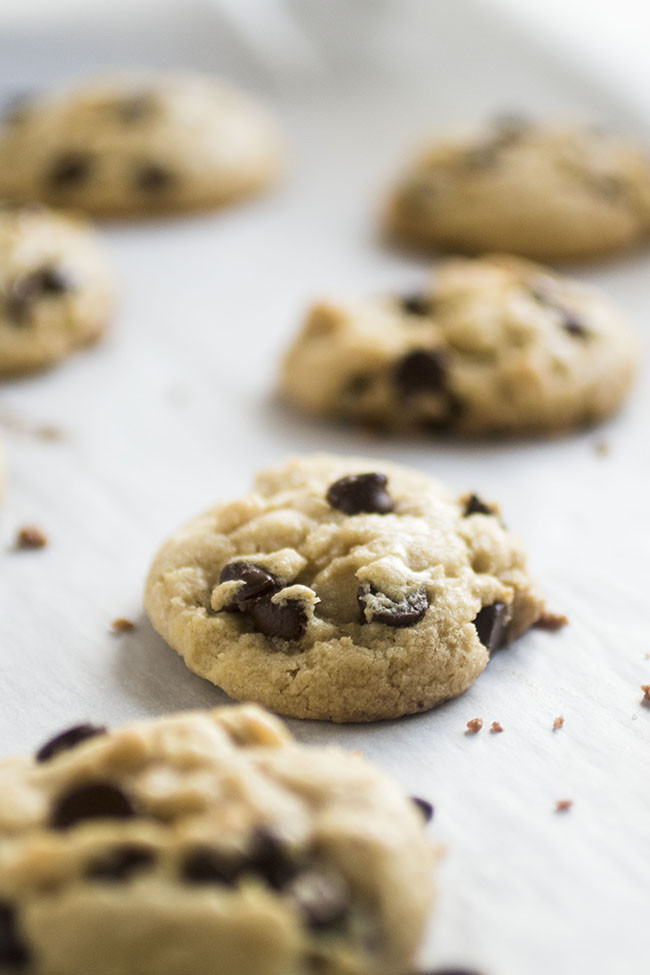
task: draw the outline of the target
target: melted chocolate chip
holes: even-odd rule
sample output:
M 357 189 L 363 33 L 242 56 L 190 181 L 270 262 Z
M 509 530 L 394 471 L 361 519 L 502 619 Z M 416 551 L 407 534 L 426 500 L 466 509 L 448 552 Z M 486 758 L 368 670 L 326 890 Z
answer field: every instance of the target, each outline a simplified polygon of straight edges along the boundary
M 186 854 L 181 865 L 181 877 L 188 883 L 199 885 L 218 883 L 231 886 L 235 883 L 242 871 L 244 864 L 242 857 L 232 853 L 226 853 L 213 847 L 201 846 L 193 849 Z
M 14 969 L 25 966 L 29 960 L 27 949 L 21 940 L 17 930 L 16 915 L 16 909 L 9 903 L 0 900 L 0 966 L 10 966 Z
M 344 918 L 350 903 L 349 891 L 342 878 L 316 870 L 309 870 L 298 875 L 290 884 L 288 892 L 301 911 L 305 923 L 310 929 L 319 930 L 333 926 Z
M 434 806 L 427 800 L 417 796 L 410 796 L 411 800 L 421 813 L 425 821 L 428 822 L 432 820 L 434 813 Z
M 233 581 L 240 581 L 244 584 L 239 588 L 234 598 L 235 605 L 239 608 L 244 608 L 244 604 L 256 599 L 261 596 L 274 593 L 280 588 L 274 576 L 261 566 L 245 561 L 235 561 L 224 565 L 220 575 L 220 582 Z
M 371 603 L 370 597 L 378 595 L 378 591 L 375 587 L 367 583 L 363 583 L 358 589 L 357 600 L 362 613 L 362 622 L 378 622 L 396 628 L 403 628 L 413 626 L 423 618 L 429 605 L 428 596 L 425 587 L 414 590 L 398 602 L 389 601 L 385 596 L 379 605 Z M 370 604 L 371 620 L 367 619 L 365 611 Z
M 463 515 L 465 517 L 477 513 L 487 515 L 494 515 L 494 511 L 475 494 L 472 493 L 466 500 Z
M 16 324 L 24 324 L 29 320 L 32 306 L 35 301 L 44 296 L 58 296 L 71 288 L 71 281 L 67 274 L 57 268 L 43 268 L 23 275 L 10 282 L 5 299 L 6 315 Z
M 416 349 L 405 356 L 397 363 L 394 378 L 399 394 L 405 398 L 425 392 L 440 392 L 444 389 L 446 374 L 445 355 L 439 350 Z
M 135 174 L 135 188 L 141 192 L 154 194 L 162 192 L 168 189 L 174 181 L 174 177 L 170 170 L 161 164 L 153 163 L 142 165 Z
M 88 154 L 81 152 L 70 152 L 62 155 L 56 159 L 48 171 L 47 178 L 48 182 L 55 188 L 65 189 L 79 186 L 86 182 L 91 172 L 92 166 L 92 159 Z
M 490 654 L 497 650 L 504 645 L 506 634 L 506 620 L 508 612 L 508 608 L 504 602 L 496 602 L 481 609 L 473 621 L 479 638 Z
M 150 849 L 134 844 L 125 844 L 116 847 L 91 862 L 85 870 L 86 877 L 94 879 L 119 882 L 128 880 L 134 874 L 151 866 L 154 862 L 154 855 Z
M 37 752 L 35 758 L 38 763 L 47 762 L 60 753 L 73 748 L 90 738 L 105 734 L 107 729 L 103 726 L 97 726 L 89 723 L 74 726 L 62 732 L 45 743 Z
M 370 513 L 385 514 L 394 511 L 394 501 L 386 490 L 387 480 L 386 475 L 374 472 L 355 475 L 348 475 L 341 478 L 331 484 L 327 491 L 326 498 L 331 507 L 341 511 L 348 515 L 354 515 L 360 513 Z
M 399 301 L 401 309 L 408 315 L 422 317 L 430 316 L 433 312 L 433 301 L 430 295 L 422 293 L 414 293 L 400 297 Z
M 135 810 L 131 802 L 122 790 L 108 782 L 97 781 L 75 787 L 57 798 L 50 812 L 49 825 L 52 829 L 65 830 L 83 821 L 98 819 L 122 819 L 135 817 Z
M 257 629 L 266 636 L 280 638 L 286 640 L 297 640 L 304 634 L 307 624 L 307 614 L 303 603 L 295 599 L 290 599 L 280 603 L 272 602 L 270 594 L 259 598 L 245 605 L 244 609 L 252 618 Z
M 295 858 L 285 841 L 272 830 L 265 827 L 260 827 L 253 834 L 247 859 L 246 869 L 250 869 L 264 877 L 268 884 L 275 889 L 281 889 L 297 875 L 298 867 Z

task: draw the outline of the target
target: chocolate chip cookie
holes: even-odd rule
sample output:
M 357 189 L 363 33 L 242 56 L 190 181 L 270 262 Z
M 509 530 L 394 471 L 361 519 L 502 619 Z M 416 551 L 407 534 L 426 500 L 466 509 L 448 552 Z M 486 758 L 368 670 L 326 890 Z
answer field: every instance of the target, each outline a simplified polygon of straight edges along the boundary
M 278 720 L 251 705 L 146 720 L 115 731 L 88 724 L 74 726 L 42 745 L 33 757 L 0 762 L 0 968 L 43 975 L 216 975 L 316 975 L 387 975 L 408 970 L 430 910 L 434 853 L 424 829 L 428 804 L 408 799 L 386 775 L 361 758 L 338 749 L 299 746 Z
M 650 228 L 650 159 L 645 147 L 631 138 L 590 126 L 567 123 L 536 123 L 523 119 L 506 117 L 473 131 L 432 139 L 406 168 L 390 195 L 386 217 L 388 230 L 401 239 L 424 246 L 463 252 L 507 251 L 540 260 L 567 260 L 594 257 L 632 246 L 648 235 Z
M 281 394 L 300 410 L 368 423 L 380 430 L 419 430 L 432 433 L 449 432 L 466 435 L 547 434 L 594 423 L 618 410 L 634 378 L 639 348 L 617 308 L 599 292 L 520 258 L 494 255 L 483 259 L 448 259 L 421 292 L 345 303 L 322 302 L 314 306 L 285 360 L 281 376 Z
M 118 75 L 92 80 L 78 86 L 22 100 L 7 110 L 0 132 L 0 194 L 19 200 L 40 200 L 81 209 L 93 214 L 112 216 L 142 215 L 209 208 L 244 197 L 270 185 L 278 175 L 282 154 L 276 127 L 257 103 L 219 79 L 205 76 L 175 73 Z
M 79 347 L 95 342 L 102 334 L 113 307 L 113 285 L 111 272 L 94 232 L 84 222 L 39 206 L 6 206 L 0 206 L 0 375 L 27 372 L 51 365 Z
M 300 457 L 258 475 L 253 492 L 236 501 L 219 505 L 188 524 L 163 545 L 150 570 L 144 604 L 155 628 L 184 659 L 189 668 L 219 686 L 235 698 L 253 700 L 289 716 L 337 721 L 369 721 L 423 711 L 466 690 L 487 665 L 490 654 L 525 632 L 541 614 L 544 606 L 527 571 L 522 546 L 501 524 L 496 507 L 468 494 L 459 498 L 422 474 L 383 461 L 317 455 Z

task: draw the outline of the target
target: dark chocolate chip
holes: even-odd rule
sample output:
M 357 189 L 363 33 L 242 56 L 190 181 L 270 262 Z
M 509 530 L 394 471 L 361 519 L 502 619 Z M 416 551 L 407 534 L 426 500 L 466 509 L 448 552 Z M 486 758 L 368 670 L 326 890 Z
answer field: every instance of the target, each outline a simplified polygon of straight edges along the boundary
M 430 316 L 433 312 L 433 301 L 431 296 L 424 293 L 413 293 L 399 297 L 400 308 L 408 315 L 422 317 Z
M 246 869 L 251 870 L 261 875 L 272 888 L 279 889 L 285 887 L 287 883 L 295 877 L 299 869 L 296 859 L 284 840 L 268 827 L 260 827 L 253 834 L 247 859 Z
M 28 952 L 21 940 L 17 929 L 16 916 L 16 910 L 12 904 L 0 900 L 0 966 L 10 966 L 14 969 L 26 966 L 29 960 Z
M 446 374 L 445 356 L 440 350 L 416 349 L 405 356 L 397 363 L 394 376 L 396 385 L 400 395 L 405 398 L 425 392 L 439 392 L 444 389 Z
M 568 311 L 563 311 L 562 328 L 573 337 L 584 339 L 589 337 L 589 331 L 579 320 L 575 315 Z
M 303 603 L 295 599 L 289 599 L 281 603 L 272 602 L 270 594 L 258 598 L 244 605 L 243 609 L 250 615 L 259 631 L 269 637 L 276 637 L 286 640 L 297 640 L 304 634 L 307 624 L 307 614 Z
M 135 185 L 136 189 L 142 192 L 156 194 L 166 190 L 174 183 L 174 177 L 170 170 L 161 164 L 152 163 L 142 165 L 136 172 L 135 177 Z
M 56 159 L 50 168 L 47 175 L 48 182 L 55 188 L 65 189 L 79 186 L 86 182 L 91 172 L 92 166 L 92 159 L 87 153 L 79 152 L 70 152 L 62 155 Z
M 396 628 L 403 628 L 413 626 L 423 618 L 429 605 L 427 590 L 423 587 L 414 590 L 397 603 L 385 596 L 382 597 L 380 605 L 372 607 L 370 621 L 366 617 L 365 610 L 370 601 L 369 597 L 378 595 L 378 591 L 375 587 L 367 583 L 363 583 L 358 589 L 357 598 L 362 614 L 362 622 L 377 622 Z
M 103 726 L 97 726 L 89 723 L 74 726 L 64 731 L 47 741 L 36 753 L 36 761 L 42 763 L 50 760 L 61 752 L 71 749 L 89 739 L 106 733 L 107 729 Z
M 137 815 L 131 802 L 121 789 L 107 782 L 97 781 L 78 786 L 64 793 L 56 799 L 50 813 L 49 825 L 52 829 L 64 830 L 86 820 L 103 819 L 122 819 L 131 818 Z
M 141 93 L 122 99 L 115 104 L 114 109 L 121 121 L 128 123 L 139 122 L 151 116 L 155 113 L 157 105 L 156 100 L 151 94 Z
M 235 883 L 241 873 L 244 866 L 243 858 L 237 854 L 225 852 L 209 846 L 199 846 L 186 853 L 181 864 L 181 878 L 188 883 L 199 885 L 220 884 L 231 886 Z
M 506 621 L 508 613 L 508 606 L 502 602 L 496 602 L 481 609 L 473 621 L 479 638 L 490 654 L 497 650 L 504 645 L 506 634 Z
M 86 878 L 110 881 L 125 881 L 131 878 L 133 874 L 152 866 L 155 858 L 153 852 L 145 847 L 134 844 L 126 844 L 116 847 L 90 862 L 85 871 Z
M 333 874 L 325 873 L 318 870 L 309 870 L 298 875 L 289 885 L 287 892 L 296 903 L 303 917 L 305 924 L 311 929 L 319 930 L 333 926 L 345 917 L 350 901 L 349 890 L 343 879 Z
M 240 581 L 244 584 L 239 588 L 234 598 L 234 603 L 238 607 L 243 609 L 243 605 L 264 595 L 276 592 L 279 586 L 274 576 L 261 566 L 245 561 L 235 561 L 226 564 L 223 568 L 220 575 L 220 582 L 235 581 Z
M 427 800 L 417 796 L 410 796 L 411 800 L 420 811 L 425 821 L 428 822 L 432 820 L 434 813 L 434 806 Z
M 32 306 L 35 301 L 44 296 L 57 296 L 70 289 L 72 285 L 70 277 L 58 268 L 42 268 L 22 275 L 12 281 L 8 288 L 5 299 L 5 307 L 7 316 L 16 324 L 24 324 L 29 320 Z
M 379 473 L 373 472 L 354 475 L 348 475 L 341 478 L 331 484 L 327 491 L 326 498 L 331 507 L 341 511 L 348 515 L 354 515 L 360 513 L 370 513 L 385 514 L 394 511 L 394 502 L 386 489 L 387 481 L 386 475 Z
M 465 517 L 477 513 L 487 515 L 494 515 L 494 512 L 491 507 L 483 502 L 476 494 L 472 493 L 466 500 L 463 515 Z

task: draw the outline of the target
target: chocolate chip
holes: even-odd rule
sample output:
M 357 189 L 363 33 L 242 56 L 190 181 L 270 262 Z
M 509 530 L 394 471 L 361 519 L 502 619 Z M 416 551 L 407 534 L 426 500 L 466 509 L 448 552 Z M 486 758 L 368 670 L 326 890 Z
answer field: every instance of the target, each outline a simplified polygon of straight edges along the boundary
M 417 796 L 410 796 L 411 800 L 420 811 L 425 821 L 428 822 L 432 820 L 434 813 L 434 806 L 427 800 Z
M 399 300 L 401 309 L 408 315 L 422 317 L 430 316 L 433 312 L 433 301 L 430 295 L 422 293 L 413 293 L 411 294 L 402 296 Z
M 540 288 L 532 287 L 530 291 L 531 296 L 538 302 L 545 307 L 549 308 L 560 314 L 561 318 L 561 327 L 574 337 L 583 338 L 589 338 L 590 332 L 572 311 L 568 309 L 552 295 Z
M 240 581 L 244 584 L 239 588 L 234 598 L 235 605 L 240 608 L 246 603 L 266 594 L 275 592 L 280 588 L 274 576 L 261 566 L 245 561 L 235 561 L 226 564 L 223 568 L 220 575 L 220 582 L 235 581 Z
M 403 628 L 413 626 L 423 618 L 429 605 L 428 596 L 424 587 L 413 590 L 401 600 L 397 602 L 391 600 L 385 595 L 380 595 L 375 587 L 368 583 L 364 583 L 358 588 L 357 598 L 362 614 L 362 622 L 378 622 L 396 628 Z M 365 610 L 370 605 L 371 619 L 368 621 Z M 380 596 L 379 604 L 371 597 Z
M 48 182 L 55 188 L 65 189 L 81 185 L 88 180 L 92 167 L 92 159 L 87 153 L 79 152 L 70 152 L 62 155 L 56 159 L 50 168 L 47 175 Z
M 481 609 L 473 621 L 479 638 L 490 654 L 497 650 L 504 645 L 506 634 L 506 619 L 508 612 L 508 606 L 502 602 L 496 602 Z
M 129 879 L 136 873 L 151 866 L 154 862 L 154 853 L 145 847 L 134 844 L 126 844 L 118 846 L 92 861 L 85 870 L 86 877 L 93 879 L 112 881 L 125 881 Z
M 444 389 L 446 374 L 445 355 L 439 350 L 416 349 L 399 360 L 396 366 L 394 378 L 399 394 L 404 398 L 424 392 L 439 392 Z
M 144 165 L 138 169 L 135 175 L 135 186 L 137 190 L 146 193 L 159 193 L 169 188 L 175 180 L 170 170 L 161 164 L 153 163 L 149 163 Z
M 5 299 L 6 314 L 15 324 L 23 324 L 29 320 L 32 303 L 44 295 L 59 295 L 70 289 L 71 281 L 67 274 L 56 268 L 44 268 L 22 275 L 12 281 L 8 287 Z
M 300 874 L 290 883 L 287 892 L 296 903 L 303 917 L 305 923 L 311 930 L 319 930 L 333 926 L 344 918 L 350 903 L 349 889 L 341 877 L 316 870 L 309 870 Z
M 575 315 L 568 311 L 563 311 L 562 328 L 574 337 L 583 339 L 589 337 L 589 331 L 578 319 Z
M 127 123 L 139 122 L 155 113 L 157 103 L 155 99 L 152 95 L 145 93 L 140 93 L 123 99 L 117 102 L 112 106 L 121 121 Z
M 307 624 L 307 616 L 304 605 L 296 599 L 290 599 L 281 603 L 271 602 L 271 595 L 258 598 L 245 606 L 245 610 L 252 618 L 257 629 L 266 636 L 280 638 L 286 640 L 297 640 L 303 635 Z
M 494 515 L 494 511 L 475 494 L 472 493 L 465 501 L 463 516 L 466 517 L 472 514 L 478 513 L 486 515 Z
M 64 830 L 86 820 L 103 819 L 125 819 L 135 817 L 135 810 L 131 802 L 122 790 L 108 782 L 96 781 L 75 787 L 57 798 L 50 813 L 49 822 L 50 829 Z
M 354 515 L 360 513 L 370 513 L 385 514 L 394 511 L 394 501 L 386 490 L 387 480 L 386 475 L 374 472 L 355 475 L 348 475 L 341 478 L 331 484 L 327 491 L 326 498 L 331 507 L 341 511 L 348 515 Z
M 243 858 L 237 854 L 225 852 L 209 846 L 199 846 L 186 853 L 181 865 L 181 875 L 184 881 L 193 884 L 200 885 L 217 883 L 232 886 L 236 881 L 242 871 L 244 864 Z
M 60 753 L 73 748 L 89 739 L 106 733 L 107 729 L 103 726 L 98 726 L 87 723 L 73 726 L 47 741 L 37 752 L 35 758 L 38 763 L 47 762 Z
M 27 949 L 21 940 L 17 928 L 15 906 L 0 900 L 0 965 L 18 968 L 25 966 L 29 961 Z
M 260 827 L 253 834 L 247 859 L 246 869 L 250 869 L 261 875 L 274 889 L 281 889 L 292 879 L 297 875 L 298 867 L 295 858 L 284 840 L 271 829 L 266 827 Z

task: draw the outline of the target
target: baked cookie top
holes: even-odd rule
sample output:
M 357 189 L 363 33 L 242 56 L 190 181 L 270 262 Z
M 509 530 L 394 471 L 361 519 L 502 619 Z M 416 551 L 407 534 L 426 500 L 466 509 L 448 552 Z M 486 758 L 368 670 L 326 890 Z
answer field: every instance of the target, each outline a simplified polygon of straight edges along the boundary
M 544 606 L 528 574 L 521 545 L 502 525 L 494 508 L 467 494 L 459 498 L 422 474 L 380 460 L 316 455 L 299 457 L 257 475 L 253 492 L 232 503 L 219 505 L 189 523 L 163 546 L 151 567 L 144 604 L 156 630 L 183 656 L 188 667 L 236 698 L 254 700 L 287 715 L 338 721 L 368 721 L 422 711 L 463 692 L 485 668 L 491 651 L 520 635 L 536 621 Z
M 261 189 L 276 180 L 282 155 L 278 132 L 264 110 L 252 99 L 217 78 L 182 73 L 156 74 L 143 73 L 108 76 L 17 102 L 7 110 L 0 134 L 0 194 L 19 200 L 37 200 L 77 208 L 99 215 L 141 215 L 206 208 L 231 201 Z
M 73 727 L 42 746 L 34 757 L 0 762 L 0 963 L 43 975 L 189 975 L 213 975 L 217 969 L 232 975 L 391 975 L 408 971 L 430 908 L 434 852 L 425 834 L 421 801 L 408 800 L 390 778 L 360 757 L 335 749 L 297 745 L 279 720 L 250 705 L 144 720 L 113 732 L 90 724 Z
M 39 206 L 0 206 L 0 375 L 26 372 L 50 365 L 77 348 L 95 341 L 102 333 L 113 307 L 114 290 L 111 272 L 94 231 L 84 222 Z
M 431 140 L 408 165 L 390 195 L 386 218 L 389 231 L 408 241 L 447 250 L 474 252 L 502 250 L 542 260 L 565 260 L 586 258 L 632 246 L 650 231 L 650 157 L 645 147 L 633 138 L 576 123 L 535 123 L 516 118 L 502 118 L 487 126 Z
M 312 308 L 282 367 L 281 394 L 302 410 L 369 422 L 381 429 L 416 429 L 475 435 L 549 433 L 588 424 L 615 412 L 627 393 L 636 371 L 637 345 L 619 310 L 599 292 L 523 259 L 496 255 L 478 259 L 451 259 L 442 264 L 422 293 L 345 303 L 321 302 Z

